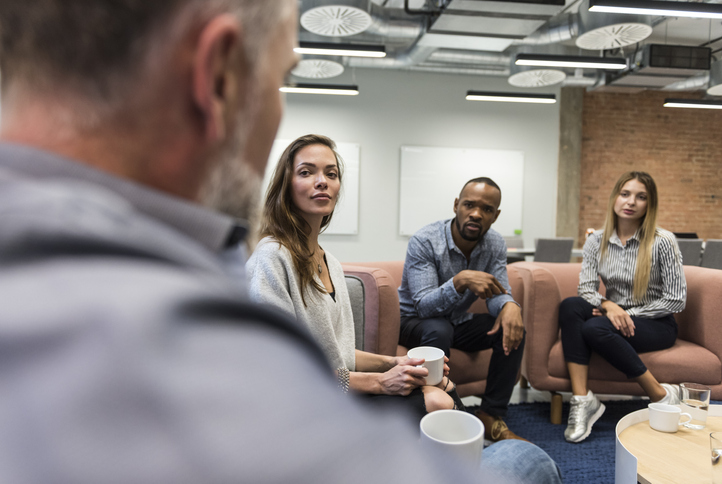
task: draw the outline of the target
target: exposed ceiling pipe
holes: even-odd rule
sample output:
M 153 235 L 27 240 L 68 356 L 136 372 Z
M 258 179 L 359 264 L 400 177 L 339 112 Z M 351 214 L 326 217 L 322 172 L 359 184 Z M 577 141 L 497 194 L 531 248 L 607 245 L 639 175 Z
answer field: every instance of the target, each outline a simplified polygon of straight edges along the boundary
M 479 65 L 502 66 L 508 66 L 510 61 L 510 57 L 501 53 L 486 52 L 463 50 L 439 49 L 431 54 L 426 61 L 430 62 L 434 62 L 454 64 L 470 64 Z
M 493 76 L 506 77 L 509 75 L 509 69 L 503 69 L 499 70 L 491 69 L 481 69 L 458 67 L 436 66 L 417 65 L 413 66 L 404 67 L 403 70 L 425 72 L 431 72 L 449 74 L 454 74 L 493 77 Z
M 372 25 L 363 33 L 371 35 L 383 37 L 387 41 L 414 40 L 420 37 L 425 32 L 425 25 L 423 19 L 413 19 L 412 21 L 404 20 L 397 20 L 375 16 Z
M 552 19 L 548 23 L 544 25 L 531 35 L 517 42 L 519 44 L 541 45 L 558 43 L 570 40 L 576 37 L 579 31 L 579 26 L 578 15 L 574 14 L 566 14 Z
M 426 47 L 417 44 L 407 52 L 399 54 L 394 57 L 378 58 L 372 58 L 350 57 L 345 59 L 345 65 L 352 67 L 387 68 L 394 69 L 407 67 L 424 62 L 435 49 L 435 47 Z
M 706 88 L 710 78 L 710 72 L 706 72 L 680 81 L 676 82 L 666 86 L 660 90 L 667 91 L 681 91 L 700 90 Z

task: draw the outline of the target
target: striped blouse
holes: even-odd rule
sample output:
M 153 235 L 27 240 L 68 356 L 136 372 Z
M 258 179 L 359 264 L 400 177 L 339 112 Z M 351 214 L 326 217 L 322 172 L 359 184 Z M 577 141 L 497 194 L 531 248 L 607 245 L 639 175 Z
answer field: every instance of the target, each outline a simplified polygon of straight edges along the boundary
M 622 307 L 629 315 L 653 319 L 682 311 L 685 307 L 687 290 L 682 263 L 682 258 L 675 237 L 671 232 L 657 228 L 653 245 L 652 264 L 647 293 L 639 302 L 633 298 L 633 283 L 639 246 L 638 232 L 623 246 L 615 230 L 610 238 L 607 252 L 604 260 L 600 262 L 600 247 L 603 230 L 596 231 L 588 237 L 583 249 L 583 260 L 578 289 L 578 294 L 593 306 L 598 308 L 604 298 L 598 293 L 600 276 L 606 287 L 606 298 Z

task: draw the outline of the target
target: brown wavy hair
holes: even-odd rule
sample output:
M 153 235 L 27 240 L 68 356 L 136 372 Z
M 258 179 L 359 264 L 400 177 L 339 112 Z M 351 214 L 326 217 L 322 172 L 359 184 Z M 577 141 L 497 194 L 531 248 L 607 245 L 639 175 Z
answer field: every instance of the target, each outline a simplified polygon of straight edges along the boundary
M 617 226 L 618 219 L 614 209 L 615 202 L 625 184 L 632 180 L 637 180 L 645 186 L 647 193 L 647 209 L 640 226 L 639 241 L 639 246 L 633 283 L 633 297 L 638 301 L 642 299 L 647 292 L 651 270 L 653 246 L 657 227 L 658 201 L 658 194 L 656 185 L 651 175 L 645 172 L 630 171 L 622 175 L 614 186 L 609 200 L 606 218 L 601 243 L 600 260 L 606 256 L 611 235 Z
M 295 206 L 291 192 L 295 157 L 300 150 L 310 145 L 322 145 L 331 149 L 335 156 L 338 169 L 338 179 L 341 184 L 343 175 L 343 162 L 336 149 L 336 143 L 326 136 L 310 134 L 298 138 L 289 145 L 279 159 L 266 193 L 261 224 L 261 237 L 272 236 L 291 253 L 294 266 L 299 278 L 301 294 L 304 305 L 306 305 L 305 292 L 308 286 L 322 293 L 326 292 L 325 288 L 314 279 L 315 269 L 313 259 L 313 252 L 309 246 L 309 235 L 311 228 Z M 332 218 L 333 212 L 323 217 L 321 225 L 321 233 L 327 228 Z

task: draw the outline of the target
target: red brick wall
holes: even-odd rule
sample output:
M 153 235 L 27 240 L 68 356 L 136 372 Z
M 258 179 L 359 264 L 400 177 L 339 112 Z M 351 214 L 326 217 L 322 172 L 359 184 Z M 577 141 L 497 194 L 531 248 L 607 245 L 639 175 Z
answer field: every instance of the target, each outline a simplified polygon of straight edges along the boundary
M 609 196 L 615 182 L 622 173 L 633 170 L 650 172 L 657 185 L 660 201 L 658 225 L 673 232 L 696 232 L 703 239 L 722 238 L 722 110 L 680 109 L 662 107 L 665 98 L 674 97 L 701 98 L 700 93 L 681 93 L 647 91 L 635 94 L 589 92 L 584 94 L 579 243 L 584 241 L 583 233 L 587 227 L 602 228 Z

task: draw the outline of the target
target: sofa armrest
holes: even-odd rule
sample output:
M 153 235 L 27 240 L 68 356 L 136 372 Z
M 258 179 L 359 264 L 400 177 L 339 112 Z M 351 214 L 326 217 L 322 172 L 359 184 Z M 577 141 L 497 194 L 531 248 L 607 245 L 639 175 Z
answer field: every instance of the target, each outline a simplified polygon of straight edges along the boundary
M 346 276 L 354 276 L 362 282 L 364 291 L 363 298 L 363 315 L 364 319 L 363 340 L 363 350 L 374 353 L 395 356 L 399 337 L 400 315 L 397 287 L 389 273 L 381 269 L 369 267 L 365 267 L 342 264 Z
M 711 351 L 722 361 L 722 332 L 720 328 L 722 321 L 722 270 L 691 266 L 684 266 L 685 276 L 687 283 L 687 300 L 685 309 L 680 313 L 675 315 L 679 326 L 679 338 L 699 345 Z
M 549 377 L 549 370 L 548 363 L 551 349 L 558 339 L 559 332 L 558 319 L 558 312 L 561 296 L 556 278 L 551 271 L 537 263 L 529 262 L 519 262 L 513 264 L 517 273 L 521 279 L 524 287 L 522 304 L 524 325 L 526 330 L 526 341 L 522 372 L 533 386 Z

